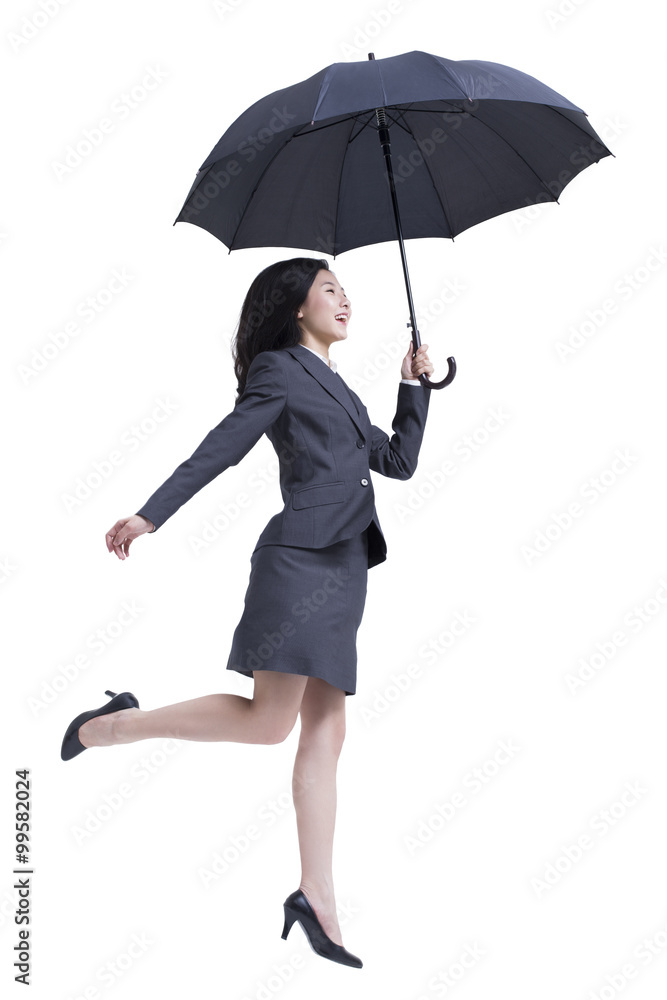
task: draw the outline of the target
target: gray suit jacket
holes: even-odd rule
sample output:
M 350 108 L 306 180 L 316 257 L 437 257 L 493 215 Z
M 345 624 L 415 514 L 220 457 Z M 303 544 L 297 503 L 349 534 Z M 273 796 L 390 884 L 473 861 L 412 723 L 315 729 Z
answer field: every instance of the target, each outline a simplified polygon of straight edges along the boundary
M 369 568 L 386 560 L 387 547 L 376 511 L 370 469 L 388 477 L 407 481 L 416 470 L 432 389 L 422 386 L 399 383 L 397 409 L 392 425 L 393 437 L 371 423 L 364 404 L 342 379 L 307 348 L 300 346 L 259 353 L 251 363 L 244 392 L 238 397 L 233 410 L 210 432 L 197 448 L 150 497 L 137 513 L 153 521 L 156 530 L 184 503 L 226 469 L 237 464 L 266 433 L 277 454 L 283 509 L 270 519 L 255 546 L 276 543 L 300 547 L 320 548 L 360 533 L 368 526 Z

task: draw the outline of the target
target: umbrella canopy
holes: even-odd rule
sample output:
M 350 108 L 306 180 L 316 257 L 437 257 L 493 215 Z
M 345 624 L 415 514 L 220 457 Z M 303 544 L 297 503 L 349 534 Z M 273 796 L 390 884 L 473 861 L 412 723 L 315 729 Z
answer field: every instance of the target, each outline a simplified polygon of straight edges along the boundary
M 335 256 L 352 248 L 396 239 L 397 234 L 383 158 L 378 143 L 376 109 L 385 109 L 391 136 L 395 178 L 404 238 L 453 237 L 484 220 L 540 201 L 556 201 L 566 185 L 587 166 L 611 154 L 579 107 L 529 75 L 500 64 L 482 61 L 455 61 L 418 51 L 383 59 L 332 64 L 310 78 L 260 99 L 236 119 L 203 162 L 177 219 L 205 228 L 231 249 L 270 246 L 303 247 Z
M 451 237 L 485 220 L 545 200 L 556 201 L 566 185 L 586 167 L 611 153 L 587 121 L 586 112 L 531 76 L 501 64 L 482 61 L 454 61 L 418 51 L 384 59 L 332 64 L 308 79 L 262 98 L 237 118 L 203 162 L 177 219 L 205 228 L 231 249 L 271 246 L 306 248 L 333 255 L 361 246 L 398 239 L 409 306 L 414 348 L 420 346 L 403 238 Z M 421 384 L 440 389 L 452 381 L 456 371 L 454 358 L 449 356 L 447 377 L 437 383 L 420 374 Z

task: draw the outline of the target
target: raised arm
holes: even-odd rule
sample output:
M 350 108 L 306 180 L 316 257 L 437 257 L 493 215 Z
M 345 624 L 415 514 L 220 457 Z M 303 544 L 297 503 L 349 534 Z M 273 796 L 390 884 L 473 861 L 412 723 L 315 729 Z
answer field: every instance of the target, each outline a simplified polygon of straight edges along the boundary
M 397 408 L 392 424 L 393 433 L 391 438 L 379 427 L 372 425 L 372 439 L 369 457 L 369 466 L 371 470 L 388 477 L 403 480 L 411 478 L 416 469 L 427 416 L 432 388 L 423 386 L 419 383 L 414 386 L 399 382 Z

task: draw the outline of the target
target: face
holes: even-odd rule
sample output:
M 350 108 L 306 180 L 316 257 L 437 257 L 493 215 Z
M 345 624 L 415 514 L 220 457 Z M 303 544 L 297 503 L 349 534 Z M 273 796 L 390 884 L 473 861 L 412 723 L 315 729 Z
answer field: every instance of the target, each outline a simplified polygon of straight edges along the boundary
M 347 338 L 347 328 L 351 315 L 351 304 L 333 272 L 321 268 L 316 275 L 306 299 L 297 313 L 297 320 L 302 333 L 302 342 L 314 341 L 313 347 L 319 346 L 328 350 L 329 344 Z

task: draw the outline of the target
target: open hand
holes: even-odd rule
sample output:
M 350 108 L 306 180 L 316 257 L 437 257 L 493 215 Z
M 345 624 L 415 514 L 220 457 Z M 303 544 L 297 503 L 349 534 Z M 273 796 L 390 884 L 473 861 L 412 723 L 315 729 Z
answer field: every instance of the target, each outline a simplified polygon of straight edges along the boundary
M 417 380 L 419 375 L 424 374 L 428 376 L 432 375 L 434 368 L 428 357 L 427 352 L 428 344 L 421 344 L 413 358 L 414 345 L 411 337 L 410 342 L 410 347 L 402 362 L 401 371 L 401 378 Z
M 148 519 L 140 515 L 136 514 L 129 517 L 118 520 L 112 528 L 106 533 L 105 538 L 108 551 L 116 554 L 119 559 L 124 559 L 129 556 L 129 549 L 131 542 L 142 534 L 154 530 L 154 524 Z

